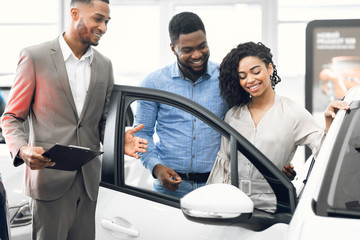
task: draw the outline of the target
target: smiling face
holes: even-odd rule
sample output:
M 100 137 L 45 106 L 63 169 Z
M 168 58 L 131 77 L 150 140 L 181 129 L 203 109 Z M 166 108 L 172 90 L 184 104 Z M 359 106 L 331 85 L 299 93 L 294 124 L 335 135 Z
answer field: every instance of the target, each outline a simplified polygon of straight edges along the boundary
M 195 80 L 203 74 L 205 73 L 208 60 L 210 55 L 205 33 L 201 30 L 192 33 L 186 34 L 180 34 L 178 39 L 175 45 L 171 44 L 171 48 L 173 52 L 176 56 L 178 61 L 179 66 L 185 76 L 192 80 Z
M 241 87 L 253 97 L 259 97 L 264 95 L 270 91 L 273 91 L 271 84 L 271 80 L 270 77 L 273 73 L 273 67 L 270 62 L 268 68 L 265 63 L 257 57 L 249 56 L 244 58 L 239 61 L 238 72 L 239 80 Z
M 94 0 L 89 4 L 79 3 L 71 9 L 71 15 L 75 23 L 75 28 L 79 39 L 83 45 L 92 45 L 97 46 L 101 38 L 105 33 L 107 29 L 107 25 L 110 19 L 110 14 L 109 5 L 102 1 L 98 0 Z

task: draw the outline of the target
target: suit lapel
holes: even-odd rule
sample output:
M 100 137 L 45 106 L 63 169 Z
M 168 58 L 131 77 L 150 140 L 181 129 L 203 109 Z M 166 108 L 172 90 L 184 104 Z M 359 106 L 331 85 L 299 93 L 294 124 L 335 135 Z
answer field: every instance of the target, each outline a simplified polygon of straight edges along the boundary
M 71 105 L 74 111 L 76 116 L 77 116 L 77 112 L 76 107 L 71 90 L 68 78 L 63 56 L 60 47 L 58 38 L 53 41 L 52 48 L 53 53 L 52 54 L 53 59 L 59 78 L 59 80 Z

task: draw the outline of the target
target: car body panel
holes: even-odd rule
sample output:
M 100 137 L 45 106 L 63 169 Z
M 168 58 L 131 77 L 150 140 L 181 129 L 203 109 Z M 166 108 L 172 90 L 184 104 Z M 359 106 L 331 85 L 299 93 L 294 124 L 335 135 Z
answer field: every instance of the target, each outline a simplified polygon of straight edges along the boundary
M 110 220 L 121 226 L 125 228 L 131 228 L 138 233 L 137 239 L 179 239 L 235 239 L 236 236 L 242 236 L 242 239 L 250 239 L 255 234 L 253 231 L 235 226 L 216 226 L 197 223 L 187 220 L 179 209 L 177 208 L 134 196 L 124 193 L 101 187 L 99 195 L 99 199 L 97 207 L 96 218 L 97 222 L 96 235 L 96 239 L 105 239 L 109 240 L 127 238 L 126 230 L 110 230 L 102 225 L 102 221 L 106 219 Z M 276 231 L 277 228 L 272 231 L 281 235 L 281 231 Z M 264 234 L 259 233 L 259 236 Z M 277 226 L 280 228 L 283 226 Z
M 96 239 L 166 239 L 170 238 L 175 239 L 280 239 L 292 240 L 331 239 L 347 238 L 356 236 L 360 225 L 360 220 L 347 218 L 317 216 L 314 210 L 315 204 L 318 199 L 330 156 L 346 111 L 339 111 L 328 133 L 321 150 L 304 187 L 303 179 L 307 177 L 307 169 L 310 165 L 308 161 L 305 165 L 305 169 L 298 175 L 293 183 L 295 187 L 289 191 L 293 195 L 296 188 L 299 195 L 299 189 L 303 189 L 300 199 L 293 214 L 291 209 L 282 217 L 273 217 L 278 215 L 265 214 L 263 218 L 259 217 L 255 210 L 249 220 L 249 224 L 257 224 L 263 221 L 270 221 L 269 226 L 259 230 L 255 230 L 246 225 L 247 221 L 227 223 L 219 219 L 218 224 L 210 224 L 192 221 L 185 217 L 181 209 L 179 200 L 153 192 L 151 187 L 153 178 L 149 172 L 141 166 L 140 160 L 122 155 L 122 144 L 125 125 L 122 123 L 127 118 L 110 110 L 109 115 L 106 139 L 104 145 L 106 161 L 114 161 L 110 169 L 108 164 L 103 165 L 104 177 L 100 187 L 96 216 Z M 0 167 L 7 192 L 10 208 L 17 209 L 28 203 L 29 199 L 23 192 L 22 186 L 23 172 L 23 166 L 15 168 L 12 163 L 5 144 L 0 144 Z M 199 106 L 190 104 L 181 97 L 173 96 L 169 98 L 166 93 L 164 97 L 159 95 L 157 101 L 162 101 L 171 105 L 189 105 L 188 110 L 194 114 L 199 110 Z M 22 227 L 11 228 L 12 239 L 31 239 L 31 225 L 21 226 Z M 360 99 L 360 87 L 354 87 L 346 96 L 345 100 L 349 102 Z M 130 104 L 126 99 L 126 94 L 111 100 L 118 107 L 125 108 Z M 132 88 L 131 99 L 135 99 L 139 96 L 143 96 L 154 90 Z M 228 131 L 223 124 L 213 126 L 224 132 Z M 258 160 L 255 164 L 268 168 L 265 161 Z M 219 120 L 209 118 L 207 123 L 211 124 Z M 261 158 L 262 156 L 254 154 L 254 158 Z M 112 128 L 113 124 L 120 124 L 116 128 Z M 207 115 L 206 111 L 200 111 L 201 114 Z M 123 90 L 129 89 L 123 86 Z
M 316 214 L 316 205 L 322 203 L 318 203 L 319 195 L 323 185 L 324 177 L 330 161 L 332 149 L 336 143 L 336 137 L 340 134 L 341 124 L 346 116 L 345 111 L 339 111 L 334 121 L 331 126 L 317 158 L 312 171 L 290 224 L 285 239 L 290 240 L 334 239 L 352 238 L 358 235 L 358 230 L 360 227 L 360 219 L 353 218 L 321 216 Z M 360 99 L 360 87 L 355 87 L 348 92 L 344 100 L 351 104 L 351 103 Z
M 273 226 L 262 231 L 254 231 L 243 228 L 236 225 L 230 226 L 223 226 L 203 224 L 193 222 L 186 219 L 179 209 L 159 203 L 109 189 L 102 187 L 100 189 L 96 215 L 96 239 L 105 239 L 109 240 L 135 238 L 128 235 L 127 229 L 132 229 L 137 235 L 136 239 L 150 239 L 165 240 L 170 238 L 175 239 L 226 239 L 277 240 L 283 238 L 288 225 L 283 223 L 273 225 Z M 126 229 L 112 230 L 104 226 L 102 220 L 110 220 L 115 225 L 121 226 Z
M 6 144 L 0 144 L 0 168 L 3 173 L 3 179 L 5 187 L 7 191 L 8 203 L 9 203 L 10 219 L 11 221 L 16 213 L 20 208 L 29 204 L 29 197 L 25 195 L 23 188 L 23 184 L 24 166 L 14 167 Z M 31 221 L 26 224 L 22 226 L 16 227 L 11 227 L 11 240 L 31 240 Z
M 235 130 L 223 121 L 201 106 L 180 96 L 167 92 L 151 89 L 115 85 L 110 105 L 105 134 L 102 164 L 102 178 L 96 214 L 96 233 L 98 239 L 119 239 L 129 237 L 127 234 L 140 239 L 166 239 L 170 237 L 177 239 L 263 239 L 283 239 L 291 211 L 295 210 L 296 198 L 295 188 L 280 170 Z M 126 110 L 134 100 L 143 100 L 154 101 L 180 108 L 200 119 L 236 143 L 233 148 L 240 148 L 244 155 L 248 156 L 260 170 L 278 181 L 273 181 L 276 187 L 275 192 L 281 189 L 283 202 L 281 208 L 284 213 L 262 213 L 258 216 L 255 211 L 249 221 L 225 223 L 221 221 L 216 225 L 190 221 L 184 216 L 180 208 L 179 200 L 168 196 L 153 192 L 149 187 L 134 187 L 124 178 L 129 175 L 126 169 L 128 160 L 123 154 L 123 144 L 125 126 L 123 122 Z M 236 162 L 237 155 L 236 151 L 232 156 Z M 259 229 L 254 229 L 251 225 L 259 225 Z M 262 227 L 262 220 L 266 222 L 266 227 Z M 140 159 L 136 164 L 141 168 Z M 116 235 L 115 231 L 122 232 Z
M 8 202 L 10 214 L 10 220 L 12 224 L 14 219 L 17 212 L 24 206 L 28 209 L 29 197 L 25 195 L 23 188 L 23 184 L 24 166 L 14 167 L 10 154 L 10 152 L 4 141 L 1 141 L 0 146 L 0 170 L 2 173 L 3 180 L 7 193 Z M 21 226 L 13 227 L 13 224 L 10 230 L 12 240 L 31 240 L 31 221 L 27 220 L 21 224 Z M 6 102 L 11 86 L 14 80 L 14 74 L 0 76 L 0 88 L 3 99 Z M 1 109 L 0 115 L 1 117 L 3 109 Z M 2 134 L 0 134 L 0 139 L 2 139 Z
M 10 221 L 8 204 L 6 190 L 2 180 L 1 172 L 0 174 L 0 239 L 3 240 L 9 240 L 10 238 Z

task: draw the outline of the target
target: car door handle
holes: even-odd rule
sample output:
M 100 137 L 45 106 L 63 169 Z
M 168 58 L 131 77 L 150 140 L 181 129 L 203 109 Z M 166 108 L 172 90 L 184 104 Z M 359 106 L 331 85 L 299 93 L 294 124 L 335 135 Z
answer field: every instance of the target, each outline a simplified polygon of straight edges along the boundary
M 136 230 L 136 229 L 129 227 L 122 226 L 112 221 L 113 220 L 103 218 L 102 221 L 102 225 L 105 229 L 127 235 L 130 237 L 138 237 L 139 235 L 139 231 Z

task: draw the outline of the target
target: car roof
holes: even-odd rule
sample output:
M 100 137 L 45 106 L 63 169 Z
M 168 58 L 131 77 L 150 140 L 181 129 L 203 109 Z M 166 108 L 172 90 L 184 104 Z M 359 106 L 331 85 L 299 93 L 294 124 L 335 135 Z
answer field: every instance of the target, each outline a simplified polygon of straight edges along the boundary
M 359 100 L 360 100 L 360 85 L 358 86 L 356 86 L 350 89 L 346 94 L 344 98 L 344 101 L 348 102 L 349 104 L 354 101 Z

